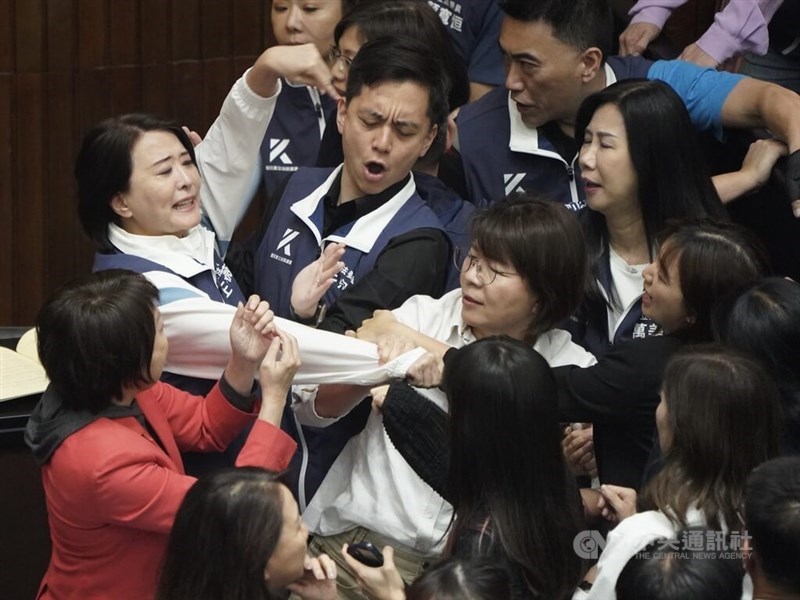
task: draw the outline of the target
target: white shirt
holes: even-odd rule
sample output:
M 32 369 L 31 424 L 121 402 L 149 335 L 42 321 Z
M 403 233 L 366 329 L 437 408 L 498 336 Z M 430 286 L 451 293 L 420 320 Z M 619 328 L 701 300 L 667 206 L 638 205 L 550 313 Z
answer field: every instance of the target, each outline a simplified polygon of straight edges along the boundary
M 645 511 L 625 519 L 610 532 L 597 564 L 597 576 L 589 592 L 577 590 L 573 596 L 573 600 L 616 600 L 616 585 L 619 575 L 630 559 L 652 542 L 660 538 L 674 539 L 682 528 L 669 520 L 665 514 L 659 511 Z M 704 514 L 693 506 L 686 513 L 687 528 L 698 527 L 707 527 L 707 522 Z M 752 582 L 748 575 L 743 580 L 743 589 L 742 600 L 749 600 L 752 596 Z M 722 522 L 722 530 L 727 533 L 727 527 Z
M 643 292 L 643 271 L 649 264 L 630 265 L 619 256 L 613 247 L 609 246 L 609 262 L 611 275 L 612 291 L 618 302 L 608 305 L 608 339 L 613 340 L 617 329 L 624 318 L 641 297 Z
M 332 535 L 361 526 L 426 555 L 441 554 L 452 515 L 452 507 L 418 476 L 394 447 L 384 429 L 381 416 L 371 413 L 364 431 L 350 440 L 336 461 L 303 515 L 305 521 L 315 534 Z M 461 289 L 456 289 L 438 299 L 420 295 L 411 297 L 393 313 L 399 322 L 453 347 L 462 347 L 476 340 L 471 331 L 461 318 Z M 571 364 L 590 366 L 596 362 L 594 356 L 571 341 L 570 333 L 560 330 L 552 330 L 540 336 L 534 347 L 552 366 Z M 446 396 L 438 389 L 419 389 L 421 393 L 444 410 L 448 409 Z

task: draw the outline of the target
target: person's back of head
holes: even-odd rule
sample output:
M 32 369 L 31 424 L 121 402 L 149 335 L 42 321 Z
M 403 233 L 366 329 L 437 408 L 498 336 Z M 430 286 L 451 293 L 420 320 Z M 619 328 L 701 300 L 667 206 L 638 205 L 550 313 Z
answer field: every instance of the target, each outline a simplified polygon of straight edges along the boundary
M 362 93 L 363 88 L 396 83 L 413 82 L 428 91 L 428 107 L 427 114 L 431 126 L 444 127 L 449 110 L 447 96 L 451 84 L 443 66 L 441 59 L 431 55 L 430 49 L 422 41 L 406 36 L 383 36 L 370 41 L 364 45 L 354 59 L 349 71 L 345 96 L 347 104 Z
M 715 315 L 714 329 L 716 337 L 726 344 L 747 353 L 764 365 L 781 390 L 786 429 L 784 435 L 784 447 L 786 451 L 800 452 L 800 354 L 800 284 L 791 280 L 775 277 L 757 282 L 729 301 Z
M 743 501 L 746 477 L 755 466 L 777 455 L 781 423 L 778 391 L 765 371 L 756 361 L 729 348 L 716 344 L 687 346 L 672 357 L 665 370 L 662 389 L 662 402 L 656 413 L 656 421 L 664 457 L 664 466 L 643 491 L 640 501 L 642 508 L 660 510 L 682 527 L 687 525 L 687 515 L 692 508 L 699 510 L 711 528 L 735 530 L 741 526 L 740 507 Z
M 342 17 L 334 31 L 334 40 L 337 45 L 346 31 L 354 27 L 361 46 L 382 36 L 406 36 L 418 40 L 427 46 L 431 55 L 437 57 L 441 60 L 450 80 L 450 86 L 448 90 L 448 108 L 452 110 L 466 103 L 469 98 L 469 80 L 464 62 L 459 56 L 440 18 L 425 0 L 375 0 L 361 3 Z
M 556 38 L 580 51 L 593 47 L 600 49 L 605 59 L 611 54 L 613 35 L 613 20 L 610 4 L 605 0 L 500 0 L 500 7 L 507 17 L 523 22 L 532 22 L 539 21 L 550 26 Z
M 748 479 L 745 501 L 745 521 L 753 553 L 748 562 L 748 570 L 753 578 L 754 593 L 764 593 L 767 588 L 774 594 L 768 597 L 800 598 L 800 456 L 777 458 L 761 465 L 753 471 Z
M 156 336 L 156 306 L 158 291 L 144 276 L 125 270 L 113 269 L 96 273 L 68 283 L 51 297 L 39 311 L 36 321 L 38 355 L 53 388 L 59 395 L 64 406 L 71 410 L 86 410 L 96 413 L 122 397 L 124 388 L 150 383 L 151 360 Z
M 547 361 L 527 344 L 504 336 L 483 338 L 447 355 L 442 384 L 450 404 L 450 433 L 451 455 L 448 486 L 456 512 L 456 522 L 447 546 L 452 549 L 464 538 L 469 539 L 471 527 L 486 525 L 494 544 L 486 540 L 478 543 L 476 551 L 491 555 L 497 551 L 520 569 L 528 586 L 541 597 L 560 598 L 572 591 L 582 575 L 583 565 L 573 550 L 572 541 L 582 525 L 577 492 L 567 472 L 561 451 L 555 383 Z
M 678 551 L 671 549 L 679 546 L 683 534 L 679 534 L 675 540 L 658 540 L 648 545 L 630 559 L 619 575 L 616 585 L 616 596 L 618 600 L 739 600 L 742 593 L 742 581 L 744 573 L 741 562 L 733 553 L 711 551 L 706 553 L 688 551 L 682 548 Z M 697 530 L 692 532 L 702 535 L 717 533 Z
M 407 600 L 490 600 L 507 599 L 512 597 L 510 579 L 506 570 L 502 566 L 480 558 L 471 560 L 455 559 L 446 560 L 430 568 L 412 583 L 406 594 Z
M 187 493 L 176 515 L 163 561 L 157 595 L 158 600 L 267 600 L 271 598 L 265 577 L 268 561 L 278 545 L 283 524 L 281 489 L 276 474 L 254 467 L 221 470 L 210 476 L 198 480 Z

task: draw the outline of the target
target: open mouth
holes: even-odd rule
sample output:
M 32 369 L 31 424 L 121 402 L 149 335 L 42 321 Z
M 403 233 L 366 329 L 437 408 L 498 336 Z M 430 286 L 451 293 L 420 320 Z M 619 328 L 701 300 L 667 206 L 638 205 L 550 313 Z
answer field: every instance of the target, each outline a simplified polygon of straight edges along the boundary
M 385 165 L 379 162 L 375 161 L 370 161 L 365 164 L 365 169 L 367 178 L 372 181 L 376 181 L 382 178 L 385 173 L 387 169 Z
M 173 205 L 173 209 L 180 211 L 184 211 L 193 208 L 195 202 L 195 198 L 194 196 L 183 200 Z
M 601 188 L 602 186 L 592 181 L 584 179 L 583 182 L 584 185 L 584 189 L 588 192 L 592 192 L 597 190 Z

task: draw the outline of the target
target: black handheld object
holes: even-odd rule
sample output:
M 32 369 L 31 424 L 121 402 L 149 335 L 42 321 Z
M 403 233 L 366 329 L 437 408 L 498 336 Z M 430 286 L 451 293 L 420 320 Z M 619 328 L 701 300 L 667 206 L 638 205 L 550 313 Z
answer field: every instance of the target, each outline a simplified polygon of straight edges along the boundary
M 369 542 L 357 542 L 349 545 L 348 544 L 347 553 L 363 564 L 370 567 L 381 567 L 384 563 L 383 554 L 374 545 Z

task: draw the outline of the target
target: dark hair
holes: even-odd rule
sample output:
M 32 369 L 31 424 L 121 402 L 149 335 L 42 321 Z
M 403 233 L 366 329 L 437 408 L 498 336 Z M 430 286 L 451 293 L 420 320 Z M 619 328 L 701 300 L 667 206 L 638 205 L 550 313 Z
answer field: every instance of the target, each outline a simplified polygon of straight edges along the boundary
M 629 153 L 637 179 L 637 197 L 641 212 L 648 249 L 652 252 L 657 235 L 670 219 L 696 219 L 705 217 L 727 222 L 727 214 L 714 187 L 687 111 L 682 101 L 675 91 L 663 82 L 634 79 L 619 82 L 589 96 L 582 102 L 576 119 L 575 138 L 579 146 L 583 143 L 586 128 L 597 110 L 606 105 L 616 106 L 621 114 L 625 125 Z M 585 220 L 588 246 L 593 273 L 597 275 L 602 255 L 608 252 L 607 228 L 604 214 L 589 209 Z
M 501 566 L 484 558 L 468 559 L 451 559 L 443 561 L 427 570 L 411 584 L 406 593 L 406 600 L 495 600 L 512 597 L 509 573 Z
M 132 154 L 134 146 L 143 133 L 150 131 L 163 131 L 173 133 L 189 153 L 192 162 L 196 164 L 194 149 L 187 135 L 177 123 L 150 114 L 130 114 L 107 119 L 96 125 L 84 135 L 76 160 L 75 169 L 78 191 L 78 214 L 85 233 L 90 237 L 97 250 L 111 253 L 115 250 L 108 239 L 108 224 L 120 222 L 109 204 L 118 193 L 128 191 L 132 172 Z
M 584 238 L 577 218 L 561 204 L 537 198 L 529 194 L 518 194 L 504 201 L 495 203 L 477 213 L 473 220 L 472 231 L 473 244 L 489 259 L 513 265 L 538 301 L 536 312 L 526 336 L 527 340 L 532 341 L 570 316 L 581 301 L 586 282 L 587 262 Z
M 663 393 L 672 442 L 664 454 L 664 466 L 645 488 L 641 498 L 641 507 L 660 510 L 674 522 L 685 527 L 687 510 L 694 505 L 704 514 L 709 527 L 735 529 L 741 524 L 739 510 L 744 499 L 745 479 L 755 466 L 777 455 L 779 450 L 780 414 L 778 393 L 771 379 L 760 365 L 751 359 L 721 345 L 710 344 L 686 347 L 671 358 L 666 367 L 663 382 Z
M 450 438 L 451 456 L 447 490 L 453 499 L 456 520 L 448 542 L 449 552 L 474 536 L 474 529 L 488 528 L 507 559 L 521 572 L 528 587 L 541 597 L 555 599 L 570 596 L 583 574 L 583 563 L 573 550 L 573 538 L 582 528 L 582 512 L 572 476 L 567 472 L 562 452 L 555 381 L 546 360 L 529 346 L 506 336 L 484 338 L 449 354 L 444 369 L 442 385 L 450 403 Z M 490 543 L 482 534 L 475 544 L 478 553 Z
M 682 295 L 686 312 L 693 319 L 679 333 L 686 341 L 703 342 L 712 340 L 712 318 L 717 307 L 725 302 L 727 298 L 769 273 L 769 258 L 762 244 L 751 232 L 738 225 L 701 220 L 692 222 L 672 223 L 660 234 L 661 250 L 657 258 L 662 270 L 666 270 L 673 260 L 677 260 Z
M 777 277 L 762 280 L 752 285 L 716 312 L 714 326 L 716 335 L 723 343 L 747 353 L 763 365 L 775 381 L 781 393 L 785 425 L 783 446 L 786 451 L 800 454 L 800 285 L 794 281 Z
M 429 54 L 440 58 L 449 77 L 448 103 L 450 111 L 468 102 L 470 90 L 468 77 L 464 59 L 460 57 L 438 15 L 425 0 L 394 0 L 390 1 L 374 1 L 362 3 L 344 15 L 334 29 L 334 40 L 337 46 L 342 35 L 349 29 L 353 27 L 357 28 L 359 41 L 362 45 L 383 36 L 408 36 L 426 44 Z
M 748 533 L 751 537 L 756 560 L 770 583 L 794 594 L 800 593 L 800 570 L 797 565 L 800 554 L 800 456 L 775 458 L 756 468 L 748 478 L 745 502 L 745 519 Z
M 448 111 L 447 93 L 450 87 L 450 82 L 441 59 L 431 53 L 431 47 L 422 41 L 408 36 L 383 36 L 369 41 L 363 46 L 354 59 L 349 71 L 346 89 L 346 99 L 348 103 L 360 94 L 363 88 L 375 86 L 389 82 L 413 82 L 428 90 L 428 115 L 432 126 L 445 127 Z
M 88 410 L 95 413 L 110 405 L 113 399 L 121 399 L 124 387 L 150 382 L 150 366 L 156 333 L 154 315 L 158 298 L 158 290 L 143 275 L 120 269 L 113 269 L 96 273 L 69 283 L 54 294 L 39 311 L 36 321 L 39 357 L 52 386 L 59 395 L 65 407 L 72 410 Z
M 719 600 L 737 600 L 741 598 L 744 572 L 742 562 L 731 553 L 720 552 L 716 554 L 673 550 L 684 536 L 692 533 L 701 535 L 705 541 L 707 534 L 713 535 L 717 532 L 697 529 L 680 531 L 674 540 L 660 539 L 651 543 L 630 559 L 619 575 L 616 585 L 617 600 Z
M 606 0 L 499 0 L 500 7 L 507 17 L 524 22 L 540 21 L 552 27 L 554 37 L 562 42 L 582 51 L 595 46 L 600 49 L 605 60 L 611 53 L 613 37 L 613 20 L 610 3 Z
M 256 467 L 246 467 L 235 469 L 225 469 L 197 481 L 187 493 L 176 515 L 164 558 L 156 597 L 160 600 L 263 600 L 272 598 L 265 580 L 265 568 L 279 541 L 283 524 L 283 504 L 277 475 Z

